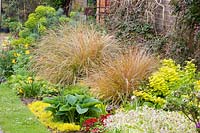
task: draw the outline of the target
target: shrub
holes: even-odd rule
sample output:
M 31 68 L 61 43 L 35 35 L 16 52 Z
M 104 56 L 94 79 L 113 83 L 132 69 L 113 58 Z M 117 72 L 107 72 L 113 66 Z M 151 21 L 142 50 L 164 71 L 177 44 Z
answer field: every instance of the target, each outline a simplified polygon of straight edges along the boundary
M 165 109 L 178 111 L 182 111 L 184 115 L 197 125 L 200 123 L 200 108 L 199 104 L 200 100 L 200 81 L 198 81 L 194 83 L 186 83 L 180 86 L 179 88 L 166 98 L 167 103 L 166 104 Z M 196 126 L 197 130 L 200 128 L 200 127 Z
M 149 75 L 154 69 L 156 67 L 157 63 L 156 59 L 146 51 L 137 49 L 138 50 L 131 50 L 127 53 L 120 56 L 116 59 L 114 60 L 110 60 L 109 62 L 102 66 L 102 70 L 95 73 L 88 78 L 87 83 L 92 88 L 91 90 L 94 95 L 97 96 L 102 99 L 111 101 L 114 103 L 119 103 L 129 97 L 133 90 L 137 90 L 141 81 L 146 79 Z
M 38 6 L 33 13 L 29 14 L 28 19 L 24 24 L 24 25 L 19 31 L 19 38 L 12 41 L 12 44 L 15 45 L 20 45 L 28 43 L 30 44 L 36 40 L 42 35 L 46 32 L 46 30 L 55 28 L 57 26 L 62 23 L 66 22 L 70 19 L 63 16 L 63 11 L 59 10 L 57 12 L 54 8 L 47 6 Z M 61 20 L 62 22 L 59 21 Z
M 111 130 L 110 132 L 114 133 L 118 131 L 121 132 L 128 132 L 126 133 L 134 132 L 141 133 L 148 132 L 148 133 L 152 132 L 159 133 L 163 132 L 172 133 L 195 133 L 195 124 L 192 123 L 186 118 L 181 114 L 177 112 L 168 112 L 161 110 L 155 110 L 151 108 L 143 107 L 144 108 L 139 108 L 136 110 L 132 110 L 126 113 L 124 112 L 119 112 L 105 120 L 106 125 L 107 129 Z
M 51 111 L 53 116 L 55 120 L 60 121 L 66 122 L 79 124 L 82 123 L 83 120 L 89 117 L 97 117 L 102 113 L 101 109 L 96 106 L 97 105 L 102 103 L 98 100 L 94 98 L 85 95 L 81 95 L 73 94 L 75 95 L 67 94 L 69 95 L 49 98 L 45 98 L 44 101 L 45 102 L 50 104 L 51 105 L 47 107 L 46 110 Z
M 33 56 L 33 62 L 36 64 L 33 66 L 36 71 L 38 75 L 54 83 L 69 84 L 74 83 L 85 76 L 88 76 L 89 72 L 93 69 L 98 68 L 105 60 L 113 57 L 117 54 L 118 50 L 117 45 L 116 47 L 116 42 L 111 36 L 107 35 L 103 35 L 95 30 L 92 26 L 88 26 L 79 24 L 80 25 L 71 26 L 67 25 L 62 27 L 57 31 L 51 31 L 45 36 L 42 39 L 39 43 L 36 51 L 35 52 L 35 56 Z

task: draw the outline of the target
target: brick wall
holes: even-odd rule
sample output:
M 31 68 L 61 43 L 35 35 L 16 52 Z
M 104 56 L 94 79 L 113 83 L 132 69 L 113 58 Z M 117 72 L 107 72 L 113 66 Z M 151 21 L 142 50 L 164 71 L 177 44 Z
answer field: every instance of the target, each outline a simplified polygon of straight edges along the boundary
M 155 5 L 151 11 L 153 16 L 152 16 L 150 21 L 154 26 L 158 32 L 166 32 L 172 29 L 174 25 L 175 20 L 175 16 L 172 16 L 172 10 L 169 4 L 170 0 L 148 0 L 151 2 Z M 104 12 L 108 11 L 109 1 L 111 0 L 97 0 L 97 22 L 103 23 L 102 22 L 104 21 L 104 17 L 105 13 Z M 156 1 L 161 2 L 160 4 L 157 4 Z M 143 19 L 146 19 L 146 15 L 145 18 Z M 99 7 L 101 8 L 98 8 Z

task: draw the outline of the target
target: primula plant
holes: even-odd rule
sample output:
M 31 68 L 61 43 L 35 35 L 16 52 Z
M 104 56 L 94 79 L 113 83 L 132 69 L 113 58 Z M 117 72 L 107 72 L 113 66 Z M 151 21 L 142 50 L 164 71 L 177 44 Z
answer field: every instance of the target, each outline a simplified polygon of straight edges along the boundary
M 29 98 L 39 98 L 39 99 L 43 97 L 48 96 L 57 95 L 59 90 L 57 89 L 55 85 L 51 85 L 51 84 L 43 80 L 39 79 L 36 77 L 28 75 L 23 75 L 25 76 L 19 75 L 11 75 L 13 76 L 9 77 L 7 84 L 9 85 L 9 87 L 16 90 L 18 95 L 22 97 Z

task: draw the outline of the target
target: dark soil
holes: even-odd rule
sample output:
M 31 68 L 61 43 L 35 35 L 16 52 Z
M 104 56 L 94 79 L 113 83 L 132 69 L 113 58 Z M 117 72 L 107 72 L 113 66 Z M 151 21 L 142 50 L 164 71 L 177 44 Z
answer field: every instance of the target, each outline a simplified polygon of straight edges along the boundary
M 27 105 L 33 102 L 33 101 L 37 101 L 36 100 L 35 98 L 21 98 L 21 101 L 26 105 Z

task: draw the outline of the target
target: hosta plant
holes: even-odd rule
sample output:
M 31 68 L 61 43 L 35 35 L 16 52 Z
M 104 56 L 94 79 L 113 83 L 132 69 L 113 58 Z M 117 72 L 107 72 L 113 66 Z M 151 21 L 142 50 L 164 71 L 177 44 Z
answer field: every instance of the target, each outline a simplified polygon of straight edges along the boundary
M 89 117 L 97 117 L 102 113 L 101 109 L 96 105 L 101 104 L 102 104 L 100 101 L 94 98 L 88 96 L 75 94 L 74 95 L 68 94 L 69 95 L 49 98 L 45 98 L 44 101 L 45 102 L 50 104 L 50 106 L 46 108 L 47 111 L 51 111 L 53 116 L 55 120 L 71 123 L 75 123 L 78 124 L 82 123 L 83 120 Z

